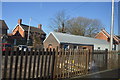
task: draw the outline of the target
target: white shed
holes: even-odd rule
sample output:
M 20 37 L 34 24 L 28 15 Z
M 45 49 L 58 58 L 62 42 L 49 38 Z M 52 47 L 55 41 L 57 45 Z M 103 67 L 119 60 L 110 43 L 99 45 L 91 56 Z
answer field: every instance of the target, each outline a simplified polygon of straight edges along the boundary
M 44 41 L 45 46 L 46 46 L 45 42 L 46 43 L 48 44 L 47 40 L 48 41 L 52 41 L 48 43 L 50 43 L 50 44 L 55 43 L 53 41 L 55 38 L 56 42 L 58 42 L 60 44 L 67 44 L 76 45 L 74 44 L 79 45 L 92 45 L 95 51 L 96 50 L 103 50 L 108 49 L 109 51 L 109 43 L 107 41 L 93 38 L 81 36 L 73 35 L 65 33 L 53 32 L 52 31 Z

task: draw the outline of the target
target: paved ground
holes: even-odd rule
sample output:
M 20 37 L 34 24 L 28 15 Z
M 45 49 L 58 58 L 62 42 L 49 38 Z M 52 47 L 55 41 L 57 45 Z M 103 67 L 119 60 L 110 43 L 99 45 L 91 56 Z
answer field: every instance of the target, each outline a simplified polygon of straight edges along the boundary
M 82 77 L 83 78 L 120 78 L 120 69 L 117 69 L 108 71 L 107 70 L 105 71 L 100 71 L 100 72 L 89 75 Z
M 83 78 L 86 79 L 90 79 L 90 80 L 94 78 L 97 78 L 97 80 L 101 78 L 112 78 L 109 80 L 113 79 L 114 80 L 119 80 L 120 78 L 120 69 L 117 69 L 113 70 L 106 70 L 94 73 L 86 75 L 79 77 L 77 77 L 70 80 L 82 80 Z

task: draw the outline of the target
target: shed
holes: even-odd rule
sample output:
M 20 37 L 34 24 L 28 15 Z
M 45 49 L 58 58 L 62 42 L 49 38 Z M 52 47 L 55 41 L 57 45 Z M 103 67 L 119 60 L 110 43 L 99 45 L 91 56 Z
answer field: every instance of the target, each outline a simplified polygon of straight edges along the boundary
M 97 50 L 102 50 L 109 49 L 109 43 L 107 41 L 93 38 L 81 36 L 73 35 L 65 33 L 53 32 L 51 32 L 44 41 L 43 43 L 45 48 L 57 48 L 55 47 L 63 48 L 68 49 L 66 48 L 81 49 L 89 49 L 94 50 L 92 49 Z

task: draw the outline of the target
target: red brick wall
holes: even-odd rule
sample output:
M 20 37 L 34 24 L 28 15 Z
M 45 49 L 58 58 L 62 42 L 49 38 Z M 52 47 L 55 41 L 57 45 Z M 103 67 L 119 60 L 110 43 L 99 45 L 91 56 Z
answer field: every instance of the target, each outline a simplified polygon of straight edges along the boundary
M 24 32 L 20 26 L 18 26 L 13 30 L 13 34 L 14 36 L 17 31 L 22 35 L 20 36 L 24 37 Z
M 44 44 L 44 48 L 49 48 L 49 44 L 53 45 L 52 46 L 52 48 L 53 48 L 57 49 L 55 48 L 60 47 L 60 45 L 53 35 L 51 33 L 49 36 L 43 44 Z

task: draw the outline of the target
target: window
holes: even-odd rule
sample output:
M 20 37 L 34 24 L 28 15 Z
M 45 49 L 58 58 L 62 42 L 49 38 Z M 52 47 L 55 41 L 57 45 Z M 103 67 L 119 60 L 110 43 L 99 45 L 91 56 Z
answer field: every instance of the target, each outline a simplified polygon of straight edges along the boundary
M 107 47 L 105 50 L 106 51 L 108 51 Z
M 100 50 L 100 47 L 97 48 Z
M 48 48 L 52 48 L 52 44 L 50 44 L 49 43 Z
M 14 45 L 16 45 L 16 39 L 14 39 Z
M 46 36 L 42 35 L 41 34 L 41 38 L 44 38 Z
M 69 49 L 69 46 L 68 45 L 64 45 L 64 49 Z
M 83 49 L 88 49 L 85 47 L 83 47 Z
M 73 49 L 78 49 L 78 46 L 73 46 Z
M 12 47 L 10 44 L 6 44 L 5 47 Z

